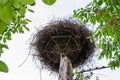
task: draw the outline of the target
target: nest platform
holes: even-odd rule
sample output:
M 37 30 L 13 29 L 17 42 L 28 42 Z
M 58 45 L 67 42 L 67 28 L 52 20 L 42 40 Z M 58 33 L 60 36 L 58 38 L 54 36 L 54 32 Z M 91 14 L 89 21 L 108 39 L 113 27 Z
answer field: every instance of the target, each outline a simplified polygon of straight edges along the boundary
M 43 67 L 55 72 L 59 72 L 60 59 L 60 55 L 67 56 L 71 61 L 73 68 L 75 68 L 79 66 L 79 65 L 83 65 L 90 57 L 92 57 L 94 50 L 95 46 L 94 41 L 91 41 L 92 37 L 92 32 L 86 27 L 77 20 L 73 19 L 69 18 L 71 19 L 61 19 L 53 21 L 52 21 L 45 26 L 44 27 L 42 30 L 40 30 L 35 34 L 31 43 L 31 48 L 34 52 L 35 55 L 37 55 L 38 61 L 39 59 L 43 66 Z

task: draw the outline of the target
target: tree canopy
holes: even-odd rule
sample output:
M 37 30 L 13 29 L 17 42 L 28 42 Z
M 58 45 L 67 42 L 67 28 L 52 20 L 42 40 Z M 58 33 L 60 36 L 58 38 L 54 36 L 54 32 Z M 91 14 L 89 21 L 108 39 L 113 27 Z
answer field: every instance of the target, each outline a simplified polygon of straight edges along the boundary
M 102 49 L 101 53 L 99 55 L 98 59 L 104 58 L 104 57 L 109 60 L 110 60 L 109 64 L 108 64 L 111 69 L 115 69 L 116 67 L 120 67 L 120 0 L 93 0 L 93 1 L 83 8 L 76 10 L 74 10 L 74 12 L 73 17 L 77 18 L 84 22 L 84 24 L 88 23 L 89 22 L 92 24 L 96 25 L 97 23 L 97 29 L 93 32 L 94 40 L 96 43 L 96 45 L 98 49 Z
M 29 28 L 25 25 L 28 24 L 29 21 L 30 23 L 30 20 L 25 18 L 26 9 L 27 10 L 31 12 L 33 12 L 32 10 L 28 9 L 28 7 L 26 6 L 30 5 L 31 5 L 31 6 L 35 4 L 34 0 L 0 0 L 0 57 L 3 52 L 3 48 L 9 49 L 8 48 L 8 47 L 6 43 L 6 41 L 11 40 L 11 38 L 12 34 L 19 33 L 24 33 L 24 29 L 25 30 L 29 31 Z M 3 72 L 8 72 L 8 68 L 6 64 L 2 61 L 0 61 L 0 71 Z

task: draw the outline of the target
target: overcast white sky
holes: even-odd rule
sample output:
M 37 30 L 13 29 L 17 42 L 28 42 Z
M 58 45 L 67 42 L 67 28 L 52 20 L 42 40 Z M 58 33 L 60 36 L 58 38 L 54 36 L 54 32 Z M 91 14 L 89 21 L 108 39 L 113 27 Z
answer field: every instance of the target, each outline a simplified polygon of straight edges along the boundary
M 59 0 L 52 6 L 48 6 L 44 4 L 43 4 L 41 0 L 36 0 L 36 5 L 33 7 L 29 7 L 35 11 L 35 13 L 27 13 L 26 15 L 30 20 L 31 18 L 32 22 L 28 24 L 28 28 L 29 27 L 31 31 L 29 32 L 26 31 L 24 34 L 17 34 L 13 35 L 12 40 L 12 41 L 7 42 L 8 46 L 9 46 L 9 50 L 5 50 L 4 54 L 0 58 L 0 60 L 2 60 L 6 62 L 9 68 L 9 73 L 0 73 L 0 80 L 41 80 L 40 78 L 40 74 L 39 70 L 33 61 L 33 59 L 32 57 L 28 57 L 27 61 L 20 67 L 18 67 L 19 65 L 23 63 L 29 53 L 28 46 L 29 48 L 28 39 L 30 38 L 31 34 L 35 32 L 36 31 L 35 28 L 41 28 L 40 25 L 42 25 L 46 23 L 50 20 L 55 17 L 59 17 L 61 18 L 65 17 L 72 16 L 73 12 L 73 10 L 83 7 L 91 1 L 93 0 Z M 120 69 L 115 70 L 117 71 L 112 71 L 109 69 L 104 69 L 106 70 L 95 71 L 95 76 L 100 76 L 100 80 L 119 80 L 119 75 Z M 47 71 L 42 71 L 42 80 L 58 80 L 53 77 L 55 76 L 50 76 Z M 103 65 L 104 63 L 104 61 L 100 62 L 100 65 Z M 94 80 L 93 78 L 90 80 Z

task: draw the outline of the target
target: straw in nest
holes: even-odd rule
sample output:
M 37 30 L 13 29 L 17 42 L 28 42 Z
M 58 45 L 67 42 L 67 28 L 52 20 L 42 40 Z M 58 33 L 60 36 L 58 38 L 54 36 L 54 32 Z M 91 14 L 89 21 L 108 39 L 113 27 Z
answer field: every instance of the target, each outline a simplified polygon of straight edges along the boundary
M 45 26 L 42 30 L 40 30 L 35 34 L 31 43 L 31 48 L 34 52 L 35 56 L 36 54 L 38 59 L 44 66 L 44 68 L 48 68 L 47 69 L 52 71 L 57 72 L 59 71 L 60 59 L 60 54 L 63 54 L 61 55 L 66 56 L 71 60 L 73 68 L 75 68 L 79 66 L 79 65 L 83 65 L 93 54 L 95 46 L 94 41 L 91 41 L 90 38 L 92 38 L 92 34 L 91 31 L 82 24 L 77 20 L 70 18 L 68 19 L 61 19 L 53 21 L 52 21 Z

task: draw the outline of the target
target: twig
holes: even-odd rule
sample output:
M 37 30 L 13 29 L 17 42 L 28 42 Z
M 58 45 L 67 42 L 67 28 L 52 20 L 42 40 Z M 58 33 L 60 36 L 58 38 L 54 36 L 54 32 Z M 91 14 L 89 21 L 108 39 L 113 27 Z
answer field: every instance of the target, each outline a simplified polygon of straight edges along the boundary
M 27 60 L 29 56 L 28 54 L 26 58 L 22 63 L 23 64 L 21 64 L 17 67 L 21 67 Z

